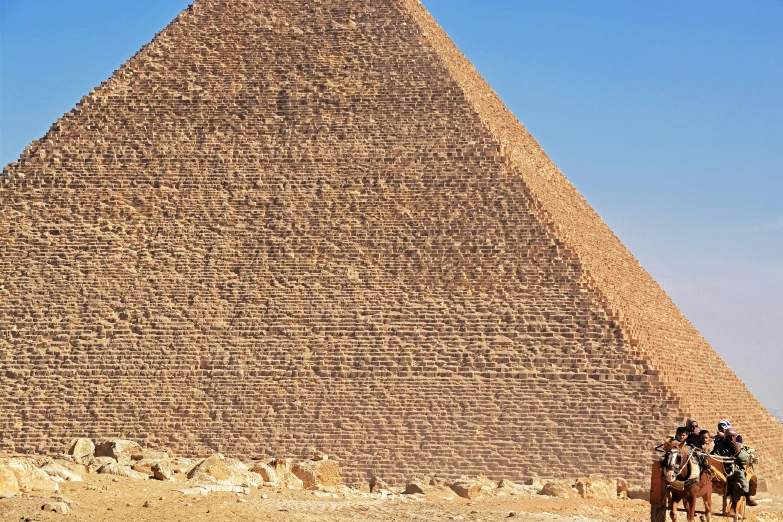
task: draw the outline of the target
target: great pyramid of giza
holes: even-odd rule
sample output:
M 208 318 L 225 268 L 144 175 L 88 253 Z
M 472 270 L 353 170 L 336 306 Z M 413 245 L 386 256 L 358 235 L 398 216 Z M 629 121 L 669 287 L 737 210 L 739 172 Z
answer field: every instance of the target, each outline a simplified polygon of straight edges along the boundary
M 653 446 L 691 415 L 712 429 L 719 418 L 730 418 L 762 457 L 761 471 L 769 480 L 782 477 L 783 430 L 572 186 L 417 0 L 198 0 L 2 172 L 0 192 L 0 450 L 60 450 L 72 436 L 121 436 L 184 453 L 310 456 L 314 450 L 336 456 L 356 481 L 372 473 L 397 482 L 417 472 L 485 474 L 501 477 L 570 476 L 587 471 L 629 477 L 647 477 Z

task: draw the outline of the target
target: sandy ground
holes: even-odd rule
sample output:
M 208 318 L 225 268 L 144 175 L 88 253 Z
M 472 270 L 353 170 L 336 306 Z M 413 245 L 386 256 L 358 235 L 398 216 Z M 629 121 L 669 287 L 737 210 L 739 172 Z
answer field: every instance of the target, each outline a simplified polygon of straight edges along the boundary
M 280 490 L 272 488 L 250 489 L 249 494 L 218 492 L 190 495 L 177 491 L 193 486 L 180 475 L 176 482 L 142 481 L 120 477 L 90 474 L 81 483 L 61 483 L 61 491 L 56 495 L 30 495 L 0 500 L 0 520 L 23 522 L 61 520 L 156 522 L 203 520 L 225 521 L 326 522 L 371 521 L 435 521 L 439 520 L 492 521 L 504 520 L 581 522 L 602 521 L 649 521 L 649 504 L 643 500 L 565 500 L 531 494 L 512 496 L 489 495 L 472 502 L 457 496 L 449 489 L 439 489 L 425 495 L 390 495 L 386 497 L 357 492 L 346 495 L 320 492 Z M 761 500 L 759 507 L 749 509 L 748 520 L 764 522 L 783 521 L 783 490 L 758 495 Z M 70 503 L 70 512 L 65 515 L 41 511 L 42 505 L 58 497 Z M 720 508 L 720 497 L 713 496 L 714 512 Z M 682 512 L 678 520 L 686 520 Z M 730 520 L 716 516 L 714 520 Z

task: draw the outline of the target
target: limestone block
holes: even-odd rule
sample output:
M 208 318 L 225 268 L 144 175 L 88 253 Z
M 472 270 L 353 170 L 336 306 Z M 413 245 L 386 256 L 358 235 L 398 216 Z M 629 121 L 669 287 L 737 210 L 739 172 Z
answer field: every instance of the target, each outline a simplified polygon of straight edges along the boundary
M 86 464 L 88 471 L 92 473 L 98 471 L 102 467 L 106 465 L 115 463 L 117 462 L 114 458 L 110 457 L 93 457 Z
M 574 488 L 571 481 L 563 480 L 552 480 L 545 483 L 539 493 L 539 494 L 543 495 L 569 499 L 572 498 L 577 498 L 578 493 Z
M 278 484 L 278 479 L 277 474 L 274 468 L 268 464 L 264 462 L 255 462 L 251 468 L 251 471 L 260 475 L 263 479 L 265 483 L 271 483 Z
M 203 481 L 210 483 L 234 486 L 254 487 L 258 487 L 263 484 L 264 480 L 262 476 L 249 470 L 247 466 L 238 460 L 231 458 L 227 458 L 220 454 L 216 453 L 196 465 L 188 474 L 188 478 Z
M 58 484 L 43 471 L 37 468 L 29 459 L 23 458 L 10 458 L 5 461 L 5 465 L 15 476 L 19 486 L 20 491 L 27 493 L 35 491 L 46 492 L 57 492 L 59 488 Z
M 283 459 L 275 459 L 270 464 L 274 470 L 277 477 L 280 487 L 296 490 L 304 489 L 304 482 L 292 472 L 294 464 L 293 459 L 287 458 Z
M 369 479 L 369 492 L 377 492 L 383 490 L 390 491 L 390 487 L 383 479 L 379 477 L 374 476 Z
M 39 468 L 53 479 L 58 482 L 64 481 L 79 482 L 83 481 L 82 477 L 77 473 L 54 461 L 52 461 Z
M 134 470 L 129 466 L 116 462 L 112 462 L 101 467 L 97 472 L 101 474 L 108 474 L 143 480 L 148 480 L 149 475 Z
M 617 493 L 618 487 L 617 480 L 598 474 L 591 474 L 590 476 L 578 479 L 576 483 L 576 487 L 579 494 L 582 498 L 589 499 L 608 499 L 617 498 Z
M 160 463 L 166 463 L 171 470 L 172 468 L 169 459 L 160 459 L 162 460 L 154 459 L 144 458 L 139 460 L 134 460 L 132 464 L 131 463 L 131 468 L 136 471 L 147 474 L 149 476 L 154 476 L 154 467 Z
M 478 480 L 461 479 L 449 485 L 455 493 L 461 497 L 473 500 L 477 499 L 482 496 L 482 485 Z
M 169 460 L 165 460 L 155 463 L 152 467 L 152 473 L 154 478 L 158 480 L 165 480 L 174 481 L 174 469 L 171 464 Z
M 12 496 L 20 493 L 19 484 L 13 471 L 8 467 L 6 465 L 4 461 L 0 461 L 0 498 L 7 496 Z
M 69 445 L 68 454 L 77 458 L 94 456 L 95 446 L 92 440 L 87 438 L 77 438 L 72 440 Z
M 327 460 L 312 461 L 312 459 L 293 464 L 292 473 L 302 481 L 305 489 L 312 490 L 316 490 L 322 487 L 337 487 L 342 485 L 342 478 L 339 466 L 335 461 Z
M 94 453 L 96 457 L 110 457 L 123 464 L 129 464 L 132 460 L 132 456 L 136 454 L 141 454 L 143 450 L 139 444 L 133 441 L 119 438 L 110 438 L 96 445 Z
M 431 477 L 422 475 L 418 475 L 408 480 L 405 486 L 403 493 L 406 494 L 425 494 L 431 487 Z

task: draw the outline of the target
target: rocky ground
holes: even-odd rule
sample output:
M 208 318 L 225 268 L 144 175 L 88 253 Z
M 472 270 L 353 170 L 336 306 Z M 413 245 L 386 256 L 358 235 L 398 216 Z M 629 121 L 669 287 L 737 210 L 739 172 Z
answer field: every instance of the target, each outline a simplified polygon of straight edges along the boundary
M 178 521 L 205 520 L 337 522 L 358 521 L 431 521 L 436 520 L 497 521 L 506 519 L 524 521 L 649 521 L 649 504 L 642 498 L 628 498 L 626 484 L 606 477 L 592 476 L 573 481 L 531 481 L 526 486 L 507 481 L 494 482 L 484 478 L 470 478 L 448 481 L 433 477 L 415 477 L 403 488 L 388 487 L 379 478 L 353 489 L 342 484 L 338 464 L 321 456 L 300 462 L 284 459 L 242 462 L 217 455 L 204 459 L 175 458 L 159 452 L 148 452 L 127 441 L 113 440 L 94 446 L 90 440 L 73 445 L 69 455 L 43 456 L 0 456 L 0 519 L 21 522 L 66 519 L 92 521 Z M 748 520 L 783 521 L 783 489 L 759 493 L 760 506 L 748 509 Z M 720 508 L 720 498 L 713 496 L 714 512 Z M 644 496 L 631 490 L 631 496 Z

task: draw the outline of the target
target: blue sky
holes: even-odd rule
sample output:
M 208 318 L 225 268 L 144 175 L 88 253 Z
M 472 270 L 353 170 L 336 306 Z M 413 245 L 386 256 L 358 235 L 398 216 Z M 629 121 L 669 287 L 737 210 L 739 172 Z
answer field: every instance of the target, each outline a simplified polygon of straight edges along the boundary
M 783 410 L 783 148 L 783 3 L 773 0 L 744 3 L 715 0 L 632 2 L 625 0 L 422 0 L 425 5 L 573 183 L 749 387 L 770 408 Z M 43 135 L 52 123 L 146 43 L 188 4 L 188 0 L 1 0 L 0 5 L 0 165 L 14 161 L 29 142 Z

